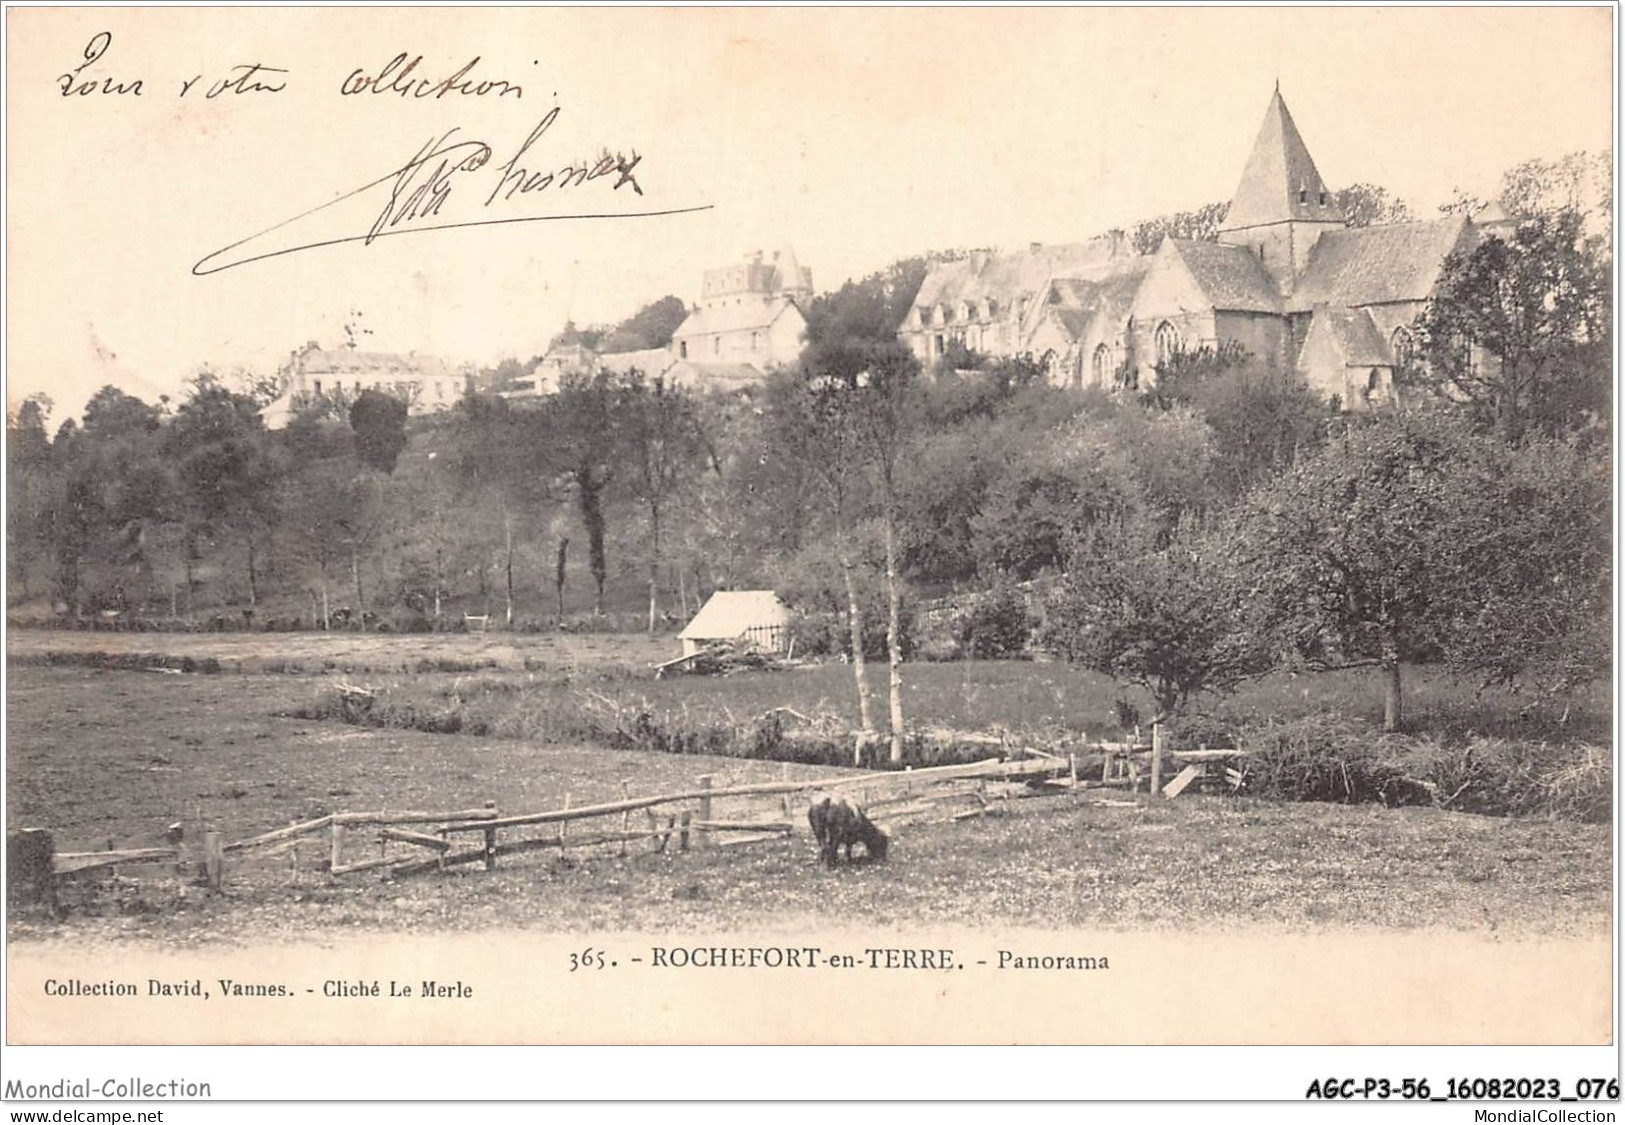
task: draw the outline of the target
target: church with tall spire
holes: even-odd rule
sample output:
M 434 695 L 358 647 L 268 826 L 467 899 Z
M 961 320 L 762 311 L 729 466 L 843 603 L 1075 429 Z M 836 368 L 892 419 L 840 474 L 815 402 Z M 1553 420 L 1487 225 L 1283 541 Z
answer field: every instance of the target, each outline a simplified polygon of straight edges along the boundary
M 1270 369 L 1294 371 L 1324 398 L 1356 411 L 1392 399 L 1394 371 L 1410 359 L 1412 322 L 1435 291 L 1447 258 L 1474 246 L 1480 233 L 1467 216 L 1352 228 L 1322 176 L 1277 84 L 1215 240 L 1166 238 L 1152 255 L 1133 254 L 1120 232 L 1073 246 L 1038 248 L 1017 254 L 982 255 L 936 266 L 927 277 L 899 334 L 925 364 L 940 360 L 954 342 L 994 356 L 1030 355 L 1044 362 L 1054 382 L 1076 386 L 1131 387 L 1147 385 L 1173 356 L 1204 348 L 1239 347 Z

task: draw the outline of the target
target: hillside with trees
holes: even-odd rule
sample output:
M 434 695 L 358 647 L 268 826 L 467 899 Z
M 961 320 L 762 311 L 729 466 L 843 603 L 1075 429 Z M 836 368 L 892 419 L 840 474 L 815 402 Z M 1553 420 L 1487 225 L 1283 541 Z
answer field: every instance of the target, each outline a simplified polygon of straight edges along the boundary
M 914 656 L 1019 651 L 1026 643 L 1143 689 L 1160 716 L 1272 669 L 1381 668 L 1388 726 L 1403 722 L 1403 667 L 1437 662 L 1488 684 L 1573 684 L 1609 671 L 1612 199 L 1596 197 L 1592 162 L 1519 165 L 1504 184 L 1511 227 L 1450 264 L 1416 329 L 1419 362 L 1401 374 L 1403 408 L 1344 415 L 1236 348 L 1175 354 L 1141 395 L 1055 388 L 1035 362 L 962 353 L 927 371 L 894 338 L 931 261 L 912 257 L 813 300 L 802 359 L 748 392 L 703 394 L 640 372 L 581 375 L 533 404 L 474 394 L 446 414 L 413 419 L 390 397 L 367 391 L 342 410 L 312 408 L 279 431 L 266 429 L 251 382 L 200 372 L 177 402 L 149 403 L 107 386 L 51 434 L 51 401 L 35 396 L 7 415 L 9 607 L 13 620 L 81 627 L 443 630 L 476 613 L 515 630 L 591 627 L 657 631 L 685 619 L 713 589 L 774 586 L 803 614 L 802 652 L 851 656 L 865 727 L 893 730 L 893 755 L 901 753 L 900 665 Z M 667 296 L 613 327 L 568 331 L 559 339 L 617 351 L 663 347 L 685 311 Z M 927 637 L 920 607 L 947 594 L 988 599 L 987 636 Z M 1209 207 L 1136 226 L 1135 244 L 1212 234 L 1224 209 Z M 1338 196 L 1355 223 L 1403 219 L 1408 209 L 1379 186 L 1354 185 Z M 864 660 L 887 662 L 887 715 L 864 695 Z M 1497 359 L 1488 373 L 1463 362 L 1465 340 Z

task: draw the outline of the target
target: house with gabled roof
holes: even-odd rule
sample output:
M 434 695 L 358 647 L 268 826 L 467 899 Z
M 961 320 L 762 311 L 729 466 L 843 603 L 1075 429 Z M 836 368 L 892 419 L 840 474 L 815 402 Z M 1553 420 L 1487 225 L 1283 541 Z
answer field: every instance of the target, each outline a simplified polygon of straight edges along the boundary
M 703 365 L 747 366 L 755 370 L 757 381 L 769 368 L 796 361 L 802 347 L 807 322 L 802 308 L 812 295 L 811 272 L 799 263 L 788 247 L 770 253 L 755 252 L 742 263 L 705 271 L 700 299 L 674 334 L 670 347 L 675 359 Z

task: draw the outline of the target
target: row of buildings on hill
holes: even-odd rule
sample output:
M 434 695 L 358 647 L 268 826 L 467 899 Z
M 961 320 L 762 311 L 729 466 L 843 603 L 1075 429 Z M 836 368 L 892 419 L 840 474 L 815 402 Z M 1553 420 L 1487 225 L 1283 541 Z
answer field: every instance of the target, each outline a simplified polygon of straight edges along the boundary
M 941 265 L 928 274 L 899 333 L 923 364 L 938 361 L 955 343 L 993 357 L 1031 356 L 1044 362 L 1054 382 L 1072 386 L 1133 387 L 1176 353 L 1236 345 L 1277 370 L 1294 370 L 1324 397 L 1356 410 L 1391 396 L 1394 372 L 1411 358 L 1411 324 L 1436 289 L 1449 255 L 1469 251 L 1481 236 L 1506 222 L 1500 210 L 1421 221 L 1353 228 L 1337 206 L 1277 88 L 1215 241 L 1166 238 L 1154 254 L 1136 255 L 1120 231 L 1073 246 L 1035 247 L 1020 254 L 980 255 Z
M 1411 324 L 1436 289 L 1446 261 L 1507 221 L 1499 210 L 1351 229 L 1319 171 L 1277 87 L 1215 241 L 1166 238 L 1153 254 L 1138 254 L 1120 230 L 1077 244 L 1031 247 L 1019 253 L 977 253 L 930 269 L 897 335 L 930 367 L 961 346 L 991 357 L 1040 359 L 1054 383 L 1076 387 L 1135 388 L 1175 354 L 1236 345 L 1276 370 L 1295 371 L 1323 396 L 1356 411 L 1392 396 L 1394 374 L 1411 356 Z M 789 248 L 704 272 L 699 297 L 666 348 L 601 355 L 578 344 L 556 346 L 502 392 L 517 400 L 548 395 L 568 375 L 598 370 L 637 371 L 698 389 L 734 389 L 755 385 L 769 369 L 795 361 L 802 347 L 813 278 Z M 377 387 L 403 395 L 416 413 L 446 408 L 460 397 L 470 375 L 421 357 L 322 349 L 313 344 L 295 353 L 284 371 L 283 414 L 296 396 Z

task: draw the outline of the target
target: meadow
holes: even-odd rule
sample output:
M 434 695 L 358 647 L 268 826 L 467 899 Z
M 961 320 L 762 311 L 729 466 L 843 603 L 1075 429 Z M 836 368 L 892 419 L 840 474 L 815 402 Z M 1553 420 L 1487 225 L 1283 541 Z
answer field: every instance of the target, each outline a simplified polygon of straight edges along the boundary
M 1022 799 L 981 820 L 909 826 L 888 864 L 826 874 L 806 837 L 683 855 L 612 849 L 521 857 L 491 873 L 471 869 L 391 882 L 360 874 L 333 883 L 314 869 L 247 871 L 216 898 L 179 883 L 115 881 L 71 900 L 67 919 L 18 918 L 13 935 L 235 940 L 348 926 L 388 929 L 425 916 L 453 929 L 522 924 L 555 929 L 743 925 L 837 911 L 855 921 L 1181 928 L 1253 924 L 1593 930 L 1608 925 L 1612 887 L 1609 826 L 1541 817 L 1485 817 L 1441 809 L 1284 802 L 1214 794 L 1171 801 L 1114 792 Z M 343 809 L 471 808 L 492 800 L 506 814 L 686 788 L 702 773 L 718 783 L 847 776 L 850 769 L 631 748 L 593 737 L 582 719 L 644 712 L 670 722 L 738 724 L 776 707 L 850 723 L 852 670 L 837 663 L 715 677 L 652 678 L 647 665 L 671 651 L 670 637 L 115 636 L 13 631 L 9 655 L 8 823 L 51 828 L 62 851 L 157 844 L 169 823 L 219 829 L 229 841 Z M 1054 662 L 911 664 L 905 670 L 911 722 L 1035 737 L 1068 732 L 1115 738 L 1121 686 Z M 1410 719 L 1423 731 L 1479 730 L 1535 738 L 1590 738 L 1607 728 L 1606 691 L 1536 708 L 1419 670 L 1410 674 Z M 1376 715 L 1381 699 L 1373 676 L 1267 679 L 1213 705 L 1233 713 Z M 468 725 L 455 732 L 304 719 L 341 683 L 441 707 L 459 706 Z M 182 656 L 194 662 L 191 674 L 164 667 Z

